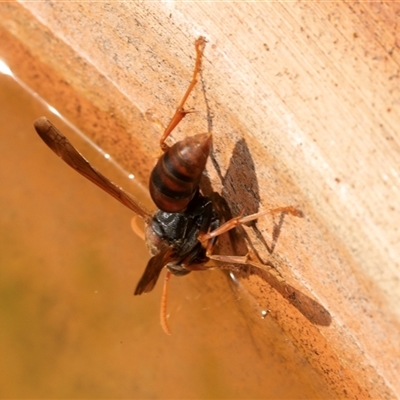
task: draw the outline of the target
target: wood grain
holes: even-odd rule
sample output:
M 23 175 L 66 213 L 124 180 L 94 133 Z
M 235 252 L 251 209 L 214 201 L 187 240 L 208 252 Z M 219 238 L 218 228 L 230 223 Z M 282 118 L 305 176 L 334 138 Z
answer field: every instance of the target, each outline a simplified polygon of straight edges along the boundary
M 107 3 L 29 2 L 25 3 L 2 3 L 1 42 L 5 48 L 12 43 L 8 61 L 12 69 L 130 170 L 134 169 L 143 182 L 159 152 L 155 145 L 162 125 L 166 123 L 190 79 L 194 59 L 193 42 L 200 33 L 208 39 L 203 69 L 203 91 L 200 84 L 188 105 L 196 109 L 172 136 L 176 140 L 187 134 L 212 130 L 214 137 L 213 160 L 206 169 L 213 188 L 226 198 L 233 213 L 289 205 L 301 208 L 306 217 L 302 219 L 285 216 L 274 251 L 270 253 L 254 228 L 246 231 L 261 258 L 277 268 L 289 284 L 320 304 L 329 312 L 333 322 L 327 328 L 314 325 L 276 291 L 265 292 L 265 282 L 257 275 L 247 276 L 243 282 L 259 304 L 269 309 L 302 350 L 319 373 L 325 375 L 327 384 L 338 396 L 352 398 L 391 398 L 400 396 L 399 366 L 400 272 L 399 162 L 400 144 L 400 32 L 397 26 L 400 15 L 400 3 L 330 2 L 263 2 L 257 3 L 235 2 L 151 2 Z M 270 246 L 277 219 L 266 219 L 258 222 L 259 231 Z

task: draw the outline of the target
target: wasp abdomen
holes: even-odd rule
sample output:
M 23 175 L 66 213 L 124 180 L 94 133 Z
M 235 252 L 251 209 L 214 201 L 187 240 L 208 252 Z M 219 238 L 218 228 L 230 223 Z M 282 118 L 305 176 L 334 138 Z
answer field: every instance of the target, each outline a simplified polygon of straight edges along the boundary
M 188 137 L 178 142 L 168 149 L 159 159 L 151 174 L 149 187 L 151 196 L 155 204 L 160 210 L 168 212 L 179 212 L 184 210 L 196 192 L 209 155 L 212 141 L 212 137 L 210 133 L 206 133 Z

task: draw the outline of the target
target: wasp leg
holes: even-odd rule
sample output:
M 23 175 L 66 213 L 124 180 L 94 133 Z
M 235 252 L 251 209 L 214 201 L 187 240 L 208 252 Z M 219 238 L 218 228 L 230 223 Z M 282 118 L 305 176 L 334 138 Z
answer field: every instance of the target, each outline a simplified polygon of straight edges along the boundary
M 277 280 L 281 282 L 285 282 L 284 278 L 281 275 L 276 269 L 270 266 L 252 260 L 248 254 L 244 256 L 217 255 L 208 255 L 209 259 L 218 263 L 218 262 L 226 264 L 239 264 L 250 265 L 257 268 L 267 272 L 274 276 Z M 215 267 L 215 264 L 212 265 Z
M 197 82 L 197 77 L 201 69 L 202 58 L 206 42 L 206 39 L 201 36 L 195 41 L 196 60 L 192 79 L 187 90 L 186 91 L 173 116 L 171 119 L 160 140 L 160 146 L 163 152 L 168 150 L 168 145 L 164 142 L 170 134 L 185 116 L 187 114 L 194 111 L 192 110 L 185 110 L 184 106 L 187 99 Z
M 138 216 L 134 216 L 131 220 L 131 228 L 136 235 L 141 239 L 144 241 L 146 240 L 145 235 L 144 227 L 142 226 Z
M 256 261 L 252 260 L 248 254 L 244 256 L 224 255 L 220 255 L 206 254 L 209 259 L 206 263 L 197 264 L 193 264 L 185 266 L 186 269 L 192 271 L 203 271 L 217 268 L 224 269 L 232 269 L 228 267 L 230 263 L 231 264 L 249 265 L 259 269 L 268 273 L 276 278 L 280 283 L 284 283 L 285 281 L 281 274 L 274 268 Z
M 261 212 L 242 217 L 242 213 L 238 216 L 233 218 L 226 222 L 218 228 L 210 232 L 204 234 L 200 234 L 198 238 L 199 241 L 202 242 L 209 240 L 218 236 L 238 226 L 257 219 L 269 213 L 273 214 L 278 213 L 289 213 L 294 216 L 301 217 L 303 216 L 303 212 L 291 206 L 286 206 L 273 209 L 266 210 Z
M 167 270 L 164 280 L 163 290 L 161 299 L 160 316 L 160 323 L 163 330 L 167 335 L 171 335 L 171 332 L 168 324 L 167 317 L 167 307 L 168 287 L 168 283 L 171 276 L 171 271 Z
M 247 264 L 249 260 L 249 259 L 248 255 L 242 256 L 222 255 L 212 255 L 208 254 L 207 256 L 212 260 L 225 263 L 242 264 Z

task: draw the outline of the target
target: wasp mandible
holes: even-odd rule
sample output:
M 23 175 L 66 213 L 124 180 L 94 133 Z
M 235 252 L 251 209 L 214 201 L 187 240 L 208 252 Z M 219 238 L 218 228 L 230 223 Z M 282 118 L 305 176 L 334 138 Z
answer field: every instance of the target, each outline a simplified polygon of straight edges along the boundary
M 220 219 L 211 199 L 202 194 L 199 185 L 212 145 L 212 133 L 205 133 L 187 137 L 170 147 L 164 142 L 173 130 L 190 111 L 183 109 L 186 101 L 196 84 L 198 75 L 201 69 L 202 59 L 206 41 L 204 37 L 200 37 L 195 41 L 196 59 L 192 80 L 160 140 L 160 146 L 163 152 L 151 174 L 149 186 L 150 194 L 158 210 L 152 215 L 134 198 L 99 172 L 80 154 L 60 131 L 44 116 L 34 122 L 35 129 L 44 142 L 71 167 L 104 190 L 142 218 L 146 225 L 146 243 L 152 256 L 149 261 L 142 276 L 133 294 L 138 295 L 153 290 L 163 267 L 167 269 L 161 304 L 161 326 L 167 334 L 171 333 L 167 322 L 166 311 L 167 283 L 171 275 L 182 276 L 192 271 L 206 270 L 217 266 L 212 261 L 244 264 L 249 263 L 263 269 L 263 264 L 250 263 L 247 257 L 212 255 L 218 236 L 241 224 L 254 220 L 267 213 L 288 213 L 299 216 L 300 212 L 292 207 L 281 207 L 246 216 L 241 215 L 221 224 Z

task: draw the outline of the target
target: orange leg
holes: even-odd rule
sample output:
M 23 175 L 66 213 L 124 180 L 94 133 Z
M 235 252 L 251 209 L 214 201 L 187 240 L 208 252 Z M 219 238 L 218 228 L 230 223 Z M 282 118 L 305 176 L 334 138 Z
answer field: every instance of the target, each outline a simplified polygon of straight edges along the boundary
M 171 335 L 171 333 L 167 320 L 167 305 L 168 287 L 168 283 L 171 276 L 171 271 L 167 270 L 164 280 L 163 292 L 162 293 L 160 312 L 160 320 L 161 326 L 163 330 L 167 335 Z
M 209 232 L 205 234 L 200 234 L 198 238 L 199 241 L 202 242 L 209 240 L 222 234 L 234 228 L 239 225 L 255 220 L 264 215 L 268 213 L 274 214 L 277 213 L 289 213 L 294 216 L 301 217 L 303 216 L 303 213 L 291 206 L 286 206 L 273 209 L 266 210 L 261 212 L 242 217 L 242 213 L 238 216 L 233 218 L 222 225 L 218 228 L 213 231 Z
M 160 140 L 160 146 L 163 152 L 168 151 L 168 145 L 165 144 L 165 141 L 170 134 L 185 116 L 187 114 L 194 111 L 188 111 L 184 110 L 184 106 L 187 99 L 197 82 L 197 77 L 201 69 L 202 58 L 206 42 L 206 39 L 201 36 L 195 41 L 196 57 L 196 61 L 193 74 L 192 80 L 176 110 L 167 127 L 164 131 L 163 135 Z
M 269 266 L 256 261 L 253 261 L 248 254 L 244 256 L 217 255 L 209 255 L 208 256 L 210 260 L 225 264 L 235 264 L 250 265 L 254 267 L 258 268 L 269 273 L 277 278 L 279 282 L 284 282 L 284 280 L 280 273 L 275 269 Z
M 145 231 L 146 227 L 142 224 L 137 215 L 135 215 L 131 220 L 131 228 L 136 235 L 141 239 L 144 241 L 146 240 L 145 233 Z

